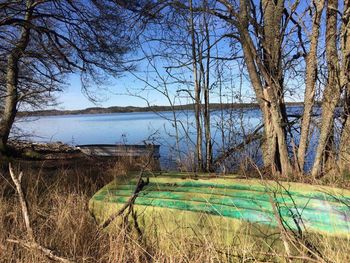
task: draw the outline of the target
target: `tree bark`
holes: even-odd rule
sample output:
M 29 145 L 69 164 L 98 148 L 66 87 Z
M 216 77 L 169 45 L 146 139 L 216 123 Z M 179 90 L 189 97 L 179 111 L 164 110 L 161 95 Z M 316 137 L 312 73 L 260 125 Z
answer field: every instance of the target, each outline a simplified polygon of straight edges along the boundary
M 281 23 L 283 15 L 284 5 L 284 0 L 272 1 L 262 0 L 264 24 L 263 30 L 264 34 L 262 43 L 263 49 L 263 60 L 260 67 L 267 70 L 261 70 L 264 74 L 265 81 L 267 86 L 264 90 L 265 98 L 268 102 L 269 109 L 271 116 L 272 125 L 276 135 L 277 144 L 275 158 L 276 165 L 280 165 L 279 170 L 285 174 L 289 174 L 291 170 L 286 138 L 286 130 L 288 121 L 283 96 L 283 75 L 281 58 L 283 37 L 281 31 Z
M 271 120 L 274 131 L 276 135 L 277 145 L 277 151 L 275 154 L 275 168 L 280 172 L 285 175 L 289 175 L 291 172 L 291 166 L 289 158 L 288 150 L 287 145 L 285 127 L 286 129 L 287 124 L 284 119 L 282 112 L 278 103 L 275 92 L 277 88 L 268 87 L 264 89 L 266 95 L 265 96 L 266 100 L 269 101 L 269 107 L 271 114 Z
M 339 166 L 342 172 L 350 172 L 350 109 L 350 0 L 344 0 L 344 6 L 342 19 L 343 23 L 342 25 L 341 40 L 342 57 L 341 78 L 341 86 L 345 88 L 344 105 L 344 119 L 341 136 L 339 150 Z
M 205 13 L 204 16 L 204 29 L 206 41 L 207 54 L 206 63 L 206 67 L 204 87 L 204 123 L 205 131 L 206 153 L 206 166 L 205 168 L 208 173 L 212 170 L 213 155 L 212 154 L 212 144 L 210 124 L 210 91 L 210 54 L 211 47 L 210 40 L 210 35 L 208 23 L 207 18 Z M 205 7 L 206 9 L 208 4 L 206 1 L 205 3 Z
M 0 123 L 0 150 L 3 154 L 7 152 L 7 144 L 12 125 L 13 125 L 17 110 L 17 103 L 18 95 L 17 91 L 18 69 L 18 56 L 15 54 L 10 54 L 8 58 L 7 64 L 6 85 L 6 95 L 5 100 L 4 109 Z
M 261 44 L 263 48 L 263 53 L 261 57 L 250 35 L 249 30 L 248 10 L 250 9 L 250 2 L 245 0 L 240 1 L 240 11 L 239 22 L 237 26 L 239 33 L 245 60 L 250 78 L 253 87 L 261 110 L 263 115 L 265 139 L 262 147 L 263 151 L 264 165 L 272 167 L 272 172 L 276 171 L 288 176 L 291 172 L 291 166 L 288 151 L 286 137 L 286 129 L 288 121 L 286 115 L 286 111 L 283 96 L 283 75 L 281 65 L 282 40 L 281 31 L 281 24 L 284 6 L 284 1 L 263 1 L 263 16 L 264 20 L 263 33 Z
M 202 145 L 202 136 L 201 113 L 201 87 L 198 78 L 197 58 L 196 45 L 195 31 L 194 24 L 193 9 L 193 5 L 192 0 L 189 0 L 190 8 L 190 30 L 192 50 L 192 61 L 195 90 L 194 89 L 195 95 L 195 110 L 196 132 L 196 147 L 197 167 L 196 167 L 200 172 L 203 168 Z
M 310 38 L 310 49 L 306 57 L 306 78 L 304 100 L 304 109 L 301 124 L 301 131 L 298 151 L 297 156 L 300 171 L 304 171 L 305 159 L 305 155 L 307 150 L 308 144 L 312 111 L 313 105 L 314 107 L 314 102 L 316 87 L 317 61 L 317 51 L 319 39 L 320 31 L 320 24 L 323 8 L 324 10 L 324 0 L 318 1 L 319 0 L 314 0 L 313 3 L 315 7 L 315 13 L 312 19 L 312 30 Z
M 205 132 L 206 152 L 206 168 L 205 168 L 207 172 L 211 171 L 213 157 L 212 154 L 211 130 L 210 127 L 210 111 L 209 107 L 210 103 L 209 96 L 209 77 L 208 64 L 207 66 L 206 78 L 207 80 L 205 85 L 204 94 L 204 122 Z
M 3 113 L 1 117 L 0 126 L 0 152 L 5 153 L 7 152 L 7 144 L 10 132 L 16 116 L 17 111 L 18 95 L 17 87 L 18 83 L 19 62 L 22 57 L 25 50 L 29 43 L 30 29 L 28 26 L 24 26 L 21 31 L 19 40 L 13 50 L 9 54 L 7 58 L 6 75 L 6 94 Z M 33 11 L 32 5 L 32 1 L 26 1 L 27 10 L 25 14 L 24 21 L 30 21 Z
M 326 49 L 328 72 L 328 81 L 324 93 L 322 108 L 321 129 L 313 167 L 311 173 L 314 178 L 318 176 L 322 170 L 322 161 L 334 122 L 334 115 L 337 103 L 339 102 L 341 92 L 341 88 L 338 81 L 339 66 L 338 63 L 339 60 L 337 52 L 337 20 L 338 0 L 328 0 L 327 9 L 326 34 Z
M 263 117 L 264 129 L 264 138 L 262 144 L 263 159 L 265 167 L 270 167 L 274 166 L 274 158 L 276 150 L 276 142 L 274 133 L 271 124 L 270 117 L 267 104 L 265 100 L 264 100 L 262 80 L 259 75 L 257 66 L 255 60 L 256 55 L 254 52 L 254 47 L 252 47 L 251 41 L 248 29 L 249 24 L 248 23 L 247 1 L 241 1 L 239 23 L 237 27 L 239 33 L 240 41 L 243 50 L 244 58 L 250 79 L 260 108 L 262 112 Z
M 338 165 L 342 173 L 349 173 L 350 171 L 350 118 L 350 89 L 349 84 L 346 89 L 347 89 L 345 97 L 344 114 L 344 119 L 341 136 L 339 148 L 339 158 Z

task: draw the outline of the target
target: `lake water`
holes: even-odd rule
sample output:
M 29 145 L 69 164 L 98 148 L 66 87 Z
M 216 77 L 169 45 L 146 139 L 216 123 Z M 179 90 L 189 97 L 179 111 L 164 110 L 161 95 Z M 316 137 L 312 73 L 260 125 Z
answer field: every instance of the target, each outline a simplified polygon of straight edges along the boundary
M 51 142 L 60 141 L 71 145 L 88 144 L 134 144 L 153 143 L 161 145 L 161 163 L 163 167 L 171 166 L 177 154 L 176 149 L 180 149 L 183 155 L 193 155 L 194 151 L 195 132 L 194 125 L 194 115 L 193 111 L 175 112 L 179 129 L 179 147 L 176 148 L 176 134 L 173 121 L 174 117 L 173 112 L 160 112 L 158 113 L 150 112 L 95 114 L 52 116 L 34 117 L 19 118 L 16 123 L 13 135 L 20 135 L 25 139 L 42 142 Z M 243 134 L 248 134 L 256 128 L 261 122 L 261 112 L 257 109 L 244 109 L 242 110 L 212 111 L 211 123 L 214 153 L 219 153 L 222 148 L 231 145 L 240 141 Z M 290 107 L 288 111 L 295 113 L 301 110 L 299 107 Z

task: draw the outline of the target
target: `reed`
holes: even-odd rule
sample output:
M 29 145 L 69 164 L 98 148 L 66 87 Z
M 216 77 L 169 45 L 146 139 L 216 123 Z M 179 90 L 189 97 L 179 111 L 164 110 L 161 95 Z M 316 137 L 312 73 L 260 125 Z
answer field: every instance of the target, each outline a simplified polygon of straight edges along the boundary
M 286 253 L 281 237 L 282 233 L 277 232 L 273 235 L 256 237 L 251 235 L 252 229 L 248 225 L 237 234 L 232 234 L 232 242 L 219 246 L 215 241 L 216 232 L 200 234 L 193 238 L 176 238 L 171 234 L 151 235 L 147 238 L 139 238 L 128 224 L 121 224 L 113 231 L 101 230 L 87 210 L 88 201 L 96 191 L 118 174 L 118 170 L 113 163 L 94 163 L 90 161 L 86 163 L 64 164 L 32 163 L 18 163 L 13 167 L 21 167 L 24 173 L 22 184 L 29 207 L 30 217 L 35 236 L 39 243 L 55 251 L 61 256 L 80 262 L 235 262 L 258 261 L 286 261 L 317 262 L 321 260 L 335 262 L 350 262 L 350 241 L 345 239 L 314 236 L 301 239 L 290 236 L 289 243 L 290 253 Z M 26 229 L 24 224 L 18 199 L 8 174 L 5 169 L 0 178 L 0 262 L 48 262 L 47 258 L 39 251 L 26 249 L 19 245 L 8 242 L 8 238 L 17 239 L 26 239 Z M 164 240 L 171 240 L 166 250 L 161 245 Z M 157 226 L 153 226 L 153 231 L 157 232 Z

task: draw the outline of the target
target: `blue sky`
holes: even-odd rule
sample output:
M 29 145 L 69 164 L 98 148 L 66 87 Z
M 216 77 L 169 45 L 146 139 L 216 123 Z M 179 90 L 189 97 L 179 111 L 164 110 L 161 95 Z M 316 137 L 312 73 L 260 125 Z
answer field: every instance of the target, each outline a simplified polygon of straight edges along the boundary
M 57 94 L 57 100 L 59 105 L 54 108 L 70 110 L 81 109 L 99 106 L 103 107 L 118 106 L 140 106 L 144 107 L 148 105 L 143 99 L 128 95 L 129 91 L 136 92 L 142 89 L 146 89 L 140 95 L 148 99 L 151 105 L 169 105 L 165 97 L 161 94 L 153 90 L 143 82 L 136 79 L 136 77 L 129 73 L 125 73 L 124 76 L 117 79 L 111 79 L 108 86 L 103 89 L 99 89 L 92 87 L 93 94 L 97 96 L 99 100 L 97 104 L 91 101 L 86 97 L 81 90 L 81 86 L 80 79 L 78 74 L 72 74 L 67 80 L 68 86 L 65 91 Z M 158 85 L 160 82 L 155 73 L 152 76 L 152 68 L 144 61 L 137 64 L 137 69 L 134 73 L 143 79 L 147 79 L 151 84 Z M 249 79 L 248 81 L 244 75 L 242 81 L 243 102 L 251 102 L 254 96 L 250 87 Z M 231 84 L 230 89 L 235 93 L 239 88 L 240 74 L 236 62 L 234 62 L 229 64 L 232 69 L 233 79 L 235 83 Z M 219 51 L 218 55 L 229 56 L 231 49 L 228 41 L 222 41 L 219 45 Z M 155 62 L 157 58 L 153 58 L 152 62 L 157 63 L 157 69 L 163 77 L 167 74 L 164 69 L 168 62 L 161 61 Z M 303 94 L 299 93 L 289 96 L 286 94 L 286 101 L 300 101 Z M 144 46 L 146 52 L 157 52 L 158 46 L 148 43 L 149 47 Z M 292 78 L 285 82 L 289 86 L 299 86 L 304 84 L 300 83 Z M 180 88 L 177 83 L 170 87 L 172 95 L 176 94 L 176 90 Z M 182 74 L 182 78 L 189 80 L 192 76 L 191 72 L 188 74 Z M 218 95 L 212 94 L 211 102 L 218 102 Z M 181 103 L 191 103 L 187 98 L 182 97 Z M 302 3 L 299 8 L 305 8 Z M 150 74 L 144 73 L 150 70 Z M 226 98 L 222 101 L 228 102 Z
M 81 90 L 81 84 L 79 74 L 73 74 L 66 80 L 68 87 L 62 92 L 57 94 L 57 100 L 60 105 L 53 107 L 64 110 L 73 110 L 99 106 L 103 107 L 116 106 L 137 106 L 146 107 L 148 103 L 144 100 L 130 95 L 130 93 L 137 93 L 143 91 L 138 94 L 147 99 L 150 105 L 169 105 L 169 103 L 164 95 L 152 89 L 149 85 L 153 85 L 162 89 L 162 76 L 166 79 L 168 88 L 172 98 L 176 97 L 175 103 L 178 104 L 180 101 L 184 104 L 194 102 L 189 99 L 187 94 L 183 92 L 179 94 L 175 91 L 181 89 L 190 89 L 194 87 L 175 83 L 173 78 L 169 77 L 164 68 L 172 63 L 161 59 L 153 58 L 151 63 L 155 63 L 159 75 L 157 75 L 152 67 L 146 61 L 138 62 L 137 67 L 132 73 L 126 73 L 118 79 L 110 79 L 107 87 L 99 90 L 93 87 L 91 92 L 99 98 L 99 102 L 95 104 L 86 97 Z M 238 70 L 237 62 L 229 62 L 233 74 L 235 79 L 235 83 L 226 83 L 226 92 L 230 93 L 234 90 L 238 90 L 240 73 Z M 183 80 L 191 80 L 193 76 L 191 70 L 179 70 L 174 74 L 180 74 Z M 224 42 L 221 47 L 221 52 L 225 53 L 230 53 L 229 43 Z M 211 95 L 211 102 L 219 102 L 219 98 L 216 91 Z M 245 81 L 243 88 L 245 92 L 249 93 L 249 82 Z M 222 98 L 224 102 L 230 102 L 229 96 Z M 151 46 L 147 51 L 151 49 L 157 49 L 157 46 Z M 248 94 L 246 102 L 251 102 Z M 137 77 L 146 81 L 138 80 Z M 216 78 L 213 76 L 212 81 Z M 226 54 L 221 56 L 229 56 Z
M 99 106 L 101 107 L 120 106 L 140 106 L 144 107 L 148 104 L 143 100 L 134 96 L 128 95 L 128 90 L 135 90 L 143 87 L 144 85 L 136 81 L 134 77 L 126 74 L 123 76 L 117 79 L 110 80 L 108 85 L 102 89 L 92 88 L 91 90 L 93 95 L 96 95 L 98 99 L 97 103 L 92 102 L 81 90 L 81 84 L 79 74 L 73 74 L 67 79 L 68 87 L 62 92 L 57 94 L 57 101 L 60 105 L 53 107 L 58 109 L 73 110 Z M 163 105 L 167 105 L 165 98 L 154 92 L 143 93 L 144 97 L 148 97 L 152 104 Z
M 62 92 L 57 94 L 57 99 L 59 106 L 54 108 L 74 110 L 77 109 L 83 109 L 88 107 L 103 106 L 101 107 L 118 106 L 130 106 L 128 105 L 146 106 L 141 100 L 127 95 L 121 95 L 126 92 L 126 85 L 125 81 L 133 82 L 132 80 L 126 77 L 121 78 L 116 80 L 104 90 L 93 90 L 93 93 L 97 93 L 99 100 L 97 103 L 93 103 L 81 90 L 81 84 L 79 74 L 74 74 L 69 77 L 67 81 L 68 87 Z

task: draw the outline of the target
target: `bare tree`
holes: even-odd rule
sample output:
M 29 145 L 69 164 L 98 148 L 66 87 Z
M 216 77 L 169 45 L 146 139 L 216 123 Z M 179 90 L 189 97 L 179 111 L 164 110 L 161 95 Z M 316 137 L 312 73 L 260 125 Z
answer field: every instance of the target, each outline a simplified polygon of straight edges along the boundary
M 154 10 L 154 6 L 147 10 L 163 18 L 170 9 L 181 14 L 188 12 L 190 16 L 189 35 L 191 39 L 191 61 L 194 80 L 194 96 L 198 147 L 203 136 L 201 128 L 203 124 L 207 158 L 210 151 L 209 132 L 206 128 L 210 126 L 209 110 L 198 106 L 203 93 L 205 105 L 209 105 L 209 92 L 210 68 L 205 60 L 211 57 L 209 36 L 199 40 L 194 18 L 206 14 L 226 23 L 226 31 L 223 37 L 228 37 L 239 43 L 244 63 L 244 71 L 248 73 L 251 86 L 254 91 L 256 100 L 262 113 L 264 128 L 264 137 L 262 145 L 264 165 L 271 168 L 272 172 L 288 175 L 295 171 L 304 172 L 307 152 L 310 147 L 309 143 L 312 138 L 318 137 L 316 155 L 312 171 L 313 176 L 319 175 L 326 161 L 334 166 L 334 162 L 329 162 L 331 156 L 342 167 L 347 167 L 349 156 L 349 150 L 345 142 L 349 136 L 348 103 L 350 97 L 348 89 L 349 46 L 348 41 L 349 1 L 310 1 L 309 6 L 300 0 L 290 1 L 251 1 L 247 0 L 233 1 L 222 0 L 210 1 L 200 4 L 191 0 L 187 1 L 169 1 L 156 2 L 162 6 Z M 304 96 L 302 115 L 294 114 L 295 120 L 289 120 L 287 112 L 286 93 L 295 91 L 303 90 Z M 321 127 L 318 134 L 312 134 L 313 108 L 319 105 L 315 99 L 316 87 L 320 87 L 319 94 L 323 99 L 322 106 Z M 337 126 L 333 120 L 339 104 L 344 104 L 340 142 L 335 135 Z M 294 91 L 287 82 L 296 80 L 304 82 Z M 203 32 L 214 26 L 215 22 L 207 20 L 207 16 L 203 16 L 209 23 L 207 29 L 204 22 Z M 202 148 L 197 148 L 198 161 L 203 158 Z M 322 28 L 326 28 L 326 39 L 321 35 Z M 321 19 L 326 8 L 326 19 Z M 204 118 L 199 117 L 203 112 Z M 188 62 L 181 64 L 188 66 Z M 206 164 L 211 162 L 207 159 Z
M 326 40 L 326 45 L 327 65 L 328 75 L 327 84 L 324 91 L 323 97 L 322 110 L 321 127 L 315 159 L 311 173 L 313 177 L 316 177 L 320 172 L 322 164 L 322 157 L 326 150 L 328 142 L 332 136 L 334 121 L 334 114 L 341 95 L 341 89 L 338 77 L 339 75 L 339 59 L 337 49 L 337 20 L 338 0 L 329 0 L 327 3 Z
M 277 171 L 288 175 L 291 171 L 291 165 L 289 159 L 286 137 L 286 128 L 288 121 L 284 101 L 284 73 L 282 69 L 282 58 L 283 52 L 282 48 L 286 27 L 283 23 L 284 8 L 284 1 L 261 1 L 259 8 L 253 2 L 242 0 L 237 5 L 225 0 L 218 1 L 221 5 L 219 10 L 226 10 L 224 11 L 211 10 L 210 13 L 221 18 L 233 26 L 236 31 L 231 34 L 233 37 L 238 39 L 242 47 L 244 58 L 251 83 L 254 89 L 258 103 L 263 114 L 264 124 L 265 140 L 263 150 L 264 162 L 266 166 L 271 166 L 273 171 Z M 260 9 L 260 15 L 256 12 Z
M 208 172 L 212 170 L 212 163 L 213 159 L 212 146 L 211 126 L 210 101 L 210 76 L 211 70 L 210 66 L 211 58 L 211 45 L 210 41 L 209 22 L 206 14 L 204 14 L 203 21 L 204 27 L 204 31 L 206 42 L 206 46 L 207 52 L 206 57 L 206 66 L 205 71 L 202 63 L 202 73 L 205 77 L 203 82 L 204 88 L 204 117 L 205 139 L 206 159 L 205 166 L 205 170 Z M 209 8 L 206 0 L 204 3 L 204 8 Z
M 312 8 L 314 13 L 312 19 L 312 30 L 309 37 L 310 41 L 309 53 L 305 54 L 306 58 L 306 67 L 305 86 L 304 105 L 304 109 L 301 124 L 301 131 L 299 143 L 298 154 L 299 170 L 303 171 L 305 162 L 305 156 L 308 145 L 312 111 L 314 104 L 316 90 L 317 68 L 317 53 L 320 32 L 322 12 L 324 8 L 325 1 L 323 0 L 321 1 L 311 1 L 313 6 L 309 7 Z
M 0 48 L 1 56 L 6 58 L 6 64 L 3 83 L 6 91 L 2 103 L 4 109 L 0 123 L 0 148 L 2 152 L 6 151 L 7 140 L 18 109 L 19 101 L 25 101 L 34 94 L 38 94 L 44 90 L 50 92 L 55 88 L 62 87 L 62 77 L 69 73 L 80 72 L 84 90 L 87 92 L 93 81 L 97 85 L 102 83 L 106 74 L 117 76 L 126 69 L 123 60 L 123 55 L 130 50 L 130 35 L 126 30 L 128 24 L 126 18 L 127 14 L 125 9 L 108 0 L 102 1 L 50 1 L 26 0 L 0 5 L 0 11 L 4 18 L 0 21 L 1 37 Z M 26 88 L 32 86 L 40 89 Z M 24 75 L 29 73 L 32 77 Z
M 197 165 L 197 169 L 201 171 L 203 168 L 202 139 L 203 137 L 202 135 L 201 112 L 201 91 L 202 91 L 199 78 L 199 71 L 197 67 L 198 63 L 197 50 L 197 43 L 195 34 L 194 21 L 193 9 L 192 0 L 189 0 L 190 16 L 190 22 L 189 20 L 190 28 L 191 42 L 192 62 L 194 85 L 195 110 L 196 128 L 196 149 Z
M 137 78 L 148 85 L 148 88 L 152 88 L 164 95 L 172 108 L 175 101 L 179 104 L 186 103 L 184 97 L 188 98 L 193 105 L 194 115 L 194 145 L 189 145 L 189 147 L 194 147 L 194 152 L 196 161 L 195 170 L 210 170 L 212 161 L 212 140 L 210 122 L 210 88 L 211 82 L 210 75 L 212 74 L 211 64 L 216 58 L 211 55 L 211 49 L 219 41 L 217 36 L 213 37 L 213 43 L 211 43 L 211 35 L 215 35 L 213 28 L 213 23 L 209 20 L 214 19 L 207 14 L 193 11 L 200 6 L 206 6 L 207 3 L 197 4 L 191 9 L 191 1 L 188 1 L 189 10 L 179 8 L 169 5 L 158 18 L 147 22 L 149 28 L 140 37 L 142 40 L 141 46 L 142 54 L 145 56 L 149 70 L 148 74 Z M 181 126 L 186 125 L 192 126 L 192 123 L 183 123 L 182 121 Z M 154 86 L 156 78 L 159 82 Z M 175 129 L 177 130 L 178 126 L 176 121 Z M 145 59 L 139 59 L 144 63 Z M 187 136 L 191 134 L 184 132 Z M 181 130 L 186 131 L 182 126 Z
M 340 142 L 339 153 L 339 166 L 342 171 L 350 172 L 350 143 L 349 145 L 350 137 L 350 74 L 350 0 L 345 0 L 344 5 L 342 17 L 341 38 L 341 58 L 342 64 L 340 74 L 340 78 L 341 86 L 344 90 L 344 97 L 343 101 L 344 107 L 344 118 L 341 136 Z

